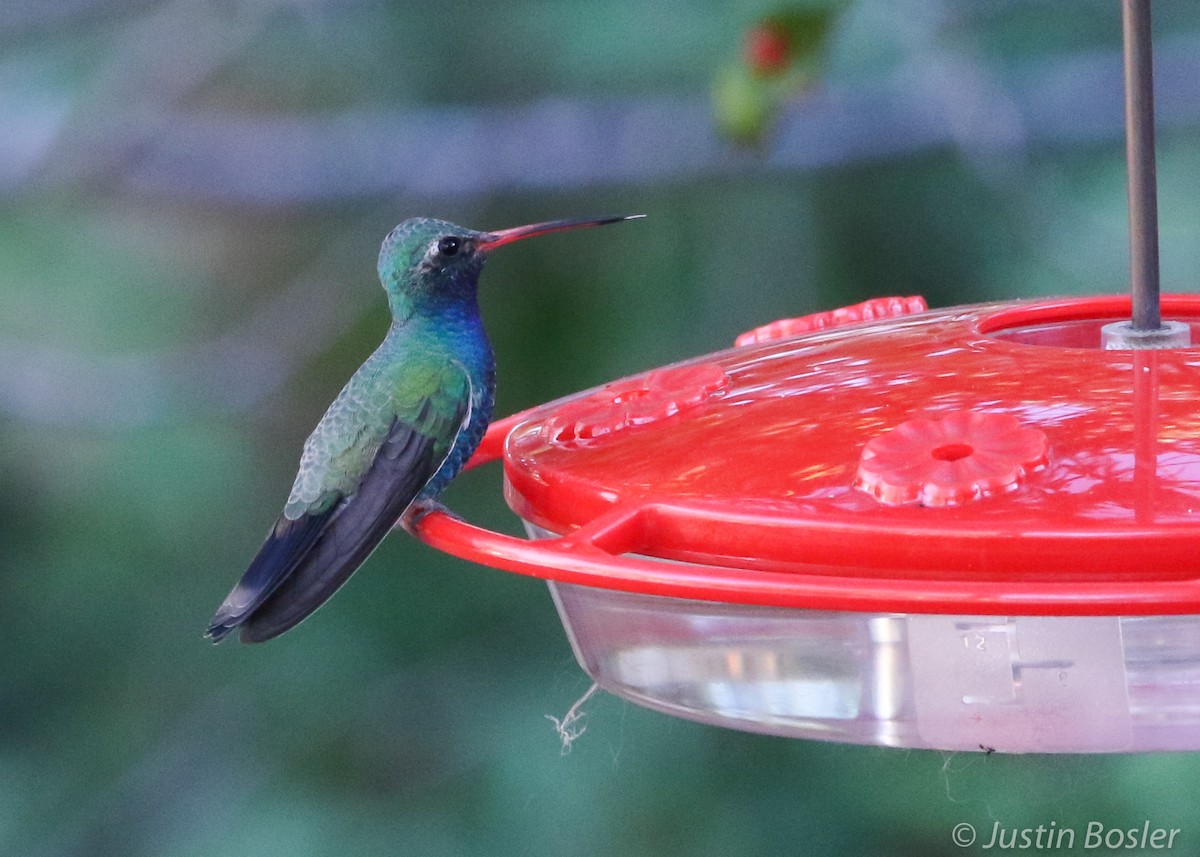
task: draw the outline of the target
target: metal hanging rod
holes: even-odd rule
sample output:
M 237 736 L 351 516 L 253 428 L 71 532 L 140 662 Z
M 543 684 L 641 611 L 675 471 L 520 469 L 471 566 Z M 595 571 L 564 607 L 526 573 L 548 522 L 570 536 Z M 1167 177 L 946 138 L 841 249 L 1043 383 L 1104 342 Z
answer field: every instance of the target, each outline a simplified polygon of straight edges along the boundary
M 1154 104 L 1150 0 L 1123 0 L 1124 62 L 1127 170 L 1133 308 L 1132 325 L 1136 331 L 1158 330 L 1161 326 Z
M 1104 325 L 1101 344 L 1107 349 L 1154 349 L 1188 346 L 1190 339 L 1190 328 L 1182 322 L 1163 322 L 1161 316 L 1153 71 L 1151 19 L 1151 0 L 1122 0 L 1126 135 L 1132 312 L 1132 321 Z

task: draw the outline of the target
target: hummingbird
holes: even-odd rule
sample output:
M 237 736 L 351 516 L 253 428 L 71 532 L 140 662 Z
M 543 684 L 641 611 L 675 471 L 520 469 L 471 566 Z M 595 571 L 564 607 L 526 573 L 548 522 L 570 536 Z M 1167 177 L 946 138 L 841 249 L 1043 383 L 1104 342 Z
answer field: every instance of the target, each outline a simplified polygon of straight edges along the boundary
M 377 269 L 388 300 L 392 321 L 384 340 L 348 381 L 305 442 L 297 475 L 282 513 L 241 578 L 214 615 L 205 636 L 216 643 L 238 628 L 242 642 L 264 642 L 294 627 L 327 600 L 369 556 L 401 516 L 417 516 L 440 507 L 438 497 L 476 449 L 489 423 L 494 403 L 495 363 L 477 301 L 478 281 L 486 258 L 498 247 L 533 236 L 639 218 L 643 215 L 552 221 L 485 233 L 431 218 L 412 218 L 397 225 L 382 242 Z

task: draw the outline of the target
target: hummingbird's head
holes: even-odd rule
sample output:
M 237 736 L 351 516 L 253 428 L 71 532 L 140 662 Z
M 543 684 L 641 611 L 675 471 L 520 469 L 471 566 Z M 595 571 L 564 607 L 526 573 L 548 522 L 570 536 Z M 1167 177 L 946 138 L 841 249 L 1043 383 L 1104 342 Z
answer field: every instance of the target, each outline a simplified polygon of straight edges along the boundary
M 441 303 L 458 300 L 475 301 L 479 274 L 489 253 L 496 248 L 521 239 L 563 230 L 602 225 L 645 216 L 632 215 L 589 219 L 551 221 L 492 232 L 480 232 L 431 218 L 411 218 L 396 226 L 385 239 L 381 248 L 378 265 L 379 276 L 388 294 L 394 313 L 405 308 L 409 313 L 415 307 L 430 301 Z
M 433 298 L 471 297 L 474 293 L 485 256 L 479 249 L 478 241 L 484 234 L 448 222 L 429 218 L 411 218 L 396 226 L 383 241 L 378 262 L 379 276 L 395 308 L 399 298 L 403 305 L 409 306 Z

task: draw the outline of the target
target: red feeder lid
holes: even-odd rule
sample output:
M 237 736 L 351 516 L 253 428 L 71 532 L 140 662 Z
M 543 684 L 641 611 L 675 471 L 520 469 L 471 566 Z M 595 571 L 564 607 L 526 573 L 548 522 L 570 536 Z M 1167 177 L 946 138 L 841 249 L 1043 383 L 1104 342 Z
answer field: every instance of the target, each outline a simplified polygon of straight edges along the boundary
M 1009 302 L 925 312 L 919 299 L 889 299 L 819 316 L 776 323 L 742 337 L 748 344 L 627 379 L 539 408 L 494 428 L 480 455 L 495 456 L 502 431 L 506 498 L 520 517 L 563 538 L 531 542 L 487 533 L 444 515 L 430 515 L 417 530 L 434 545 L 480 562 L 563 581 L 679 597 L 835 610 L 1031 615 L 1126 615 L 1200 612 L 1200 349 L 1101 351 L 1100 326 L 1129 316 L 1128 297 Z M 1165 297 L 1163 314 L 1200 329 L 1200 296 Z

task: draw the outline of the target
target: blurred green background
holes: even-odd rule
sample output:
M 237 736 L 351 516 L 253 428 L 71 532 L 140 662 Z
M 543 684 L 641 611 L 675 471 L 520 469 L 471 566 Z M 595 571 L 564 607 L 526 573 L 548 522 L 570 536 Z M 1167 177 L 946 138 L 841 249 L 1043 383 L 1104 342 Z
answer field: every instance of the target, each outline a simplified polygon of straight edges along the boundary
M 1119 7 L 1115 0 L 858 0 L 840 7 L 815 89 L 781 107 L 758 146 L 736 147 L 716 131 L 708 93 L 724 69 L 737 71 L 741 35 L 776 6 L 755 2 L 673 4 L 622 0 L 524 0 L 446 5 L 355 0 L 8 0 L 0 11 L 0 393 L 0 853 L 18 855 L 508 855 L 953 854 L 952 825 L 1152 824 L 1180 828 L 1187 852 L 1200 849 L 1196 756 L 1004 757 L 837 746 L 741 734 L 668 718 L 601 694 L 587 703 L 587 731 L 564 757 L 552 725 L 587 688 L 542 584 L 452 560 L 396 533 L 318 617 L 268 646 L 205 645 L 200 633 L 280 509 L 306 433 L 388 323 L 374 268 L 379 241 L 399 219 L 424 213 L 487 230 L 558 217 L 644 211 L 641 223 L 530 242 L 499 253 L 485 271 L 482 301 L 501 367 L 498 412 L 503 414 L 623 375 L 726 346 L 745 328 L 878 295 L 923 293 L 934 306 L 1042 294 L 1122 292 L 1127 261 L 1121 116 Z M 1200 263 L 1200 6 L 1156 3 L 1164 290 L 1194 291 Z M 514 531 L 494 467 L 465 475 L 446 498 L 468 517 Z

